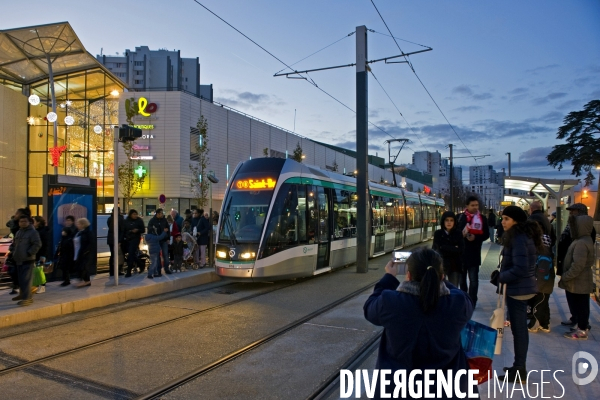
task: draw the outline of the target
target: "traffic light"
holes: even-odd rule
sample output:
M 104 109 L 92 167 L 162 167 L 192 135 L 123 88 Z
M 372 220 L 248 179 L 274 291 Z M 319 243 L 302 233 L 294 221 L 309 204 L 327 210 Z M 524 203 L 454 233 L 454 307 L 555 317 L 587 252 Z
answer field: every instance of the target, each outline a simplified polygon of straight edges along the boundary
M 132 141 L 138 138 L 142 138 L 142 130 L 125 124 L 123 124 L 119 129 L 119 141 L 122 142 Z

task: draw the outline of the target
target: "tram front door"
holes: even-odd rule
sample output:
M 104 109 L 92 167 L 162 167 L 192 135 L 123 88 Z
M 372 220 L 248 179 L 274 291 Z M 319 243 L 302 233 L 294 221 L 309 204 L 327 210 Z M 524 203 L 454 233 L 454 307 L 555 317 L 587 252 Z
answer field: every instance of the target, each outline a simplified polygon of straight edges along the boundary
M 318 254 L 317 261 L 316 270 L 329 267 L 330 243 L 329 202 L 328 196 L 323 187 L 315 186 L 309 186 L 309 194 L 307 197 L 309 218 L 308 219 L 309 228 L 308 230 L 310 239 L 314 238 L 314 243 L 318 246 L 317 253 Z

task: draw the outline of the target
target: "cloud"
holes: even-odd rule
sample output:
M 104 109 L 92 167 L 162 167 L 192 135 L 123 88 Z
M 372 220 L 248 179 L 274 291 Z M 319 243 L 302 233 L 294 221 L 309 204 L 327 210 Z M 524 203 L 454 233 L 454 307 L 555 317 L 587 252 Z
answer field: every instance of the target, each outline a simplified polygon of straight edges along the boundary
M 249 92 L 243 92 L 238 94 L 238 99 L 246 101 L 252 103 L 256 103 L 260 102 L 267 101 L 269 100 L 269 96 L 265 94 L 256 94 Z
M 473 95 L 473 91 L 468 85 L 464 84 L 462 84 L 452 89 L 452 92 L 468 96 L 472 96 Z
M 571 100 L 564 102 L 555 108 L 558 110 L 571 111 L 573 111 L 582 108 L 585 103 L 585 101 L 575 100 Z
M 262 110 L 267 109 L 272 106 L 280 106 L 286 103 L 276 96 L 264 94 L 265 93 L 240 92 L 229 89 L 224 89 L 221 96 L 215 97 L 216 101 L 235 108 L 258 110 Z
M 543 97 L 539 97 L 535 99 L 531 100 L 534 105 L 540 105 L 545 104 L 551 101 L 552 100 L 554 100 L 568 96 L 567 95 L 567 93 L 561 92 L 554 92 L 556 93 L 551 93 Z
M 527 70 L 524 71 L 527 73 L 531 73 L 529 74 L 537 75 L 541 72 L 557 68 L 560 66 L 557 64 L 551 64 L 549 65 L 543 66 Z
M 544 115 L 538 119 L 539 121 L 554 124 L 559 123 L 563 120 L 564 114 L 557 111 L 553 111 Z
M 482 107 L 478 106 L 463 106 L 465 107 L 460 107 L 453 110 L 453 111 L 464 112 L 477 111 L 482 109 Z
M 550 128 L 543 126 L 535 125 L 529 122 L 498 121 L 496 120 L 485 120 L 476 122 L 473 126 L 480 128 L 480 130 L 486 132 L 487 137 L 498 139 L 524 136 L 528 138 L 535 138 L 537 133 L 548 133 L 552 131 Z
M 520 95 L 528 92 L 529 90 L 528 88 L 520 87 L 518 88 L 516 88 L 508 92 L 509 94 L 514 95 Z
M 489 99 L 493 97 L 493 96 L 490 92 L 476 93 L 471 85 L 462 84 L 452 89 L 452 93 L 455 93 L 474 100 L 485 100 Z

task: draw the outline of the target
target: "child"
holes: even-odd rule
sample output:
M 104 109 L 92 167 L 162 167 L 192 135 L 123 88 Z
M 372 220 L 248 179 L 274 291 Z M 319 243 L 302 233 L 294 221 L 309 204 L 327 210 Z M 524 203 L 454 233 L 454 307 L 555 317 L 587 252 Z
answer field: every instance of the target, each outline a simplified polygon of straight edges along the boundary
M 172 248 L 174 259 L 174 270 L 177 272 L 181 272 L 183 260 L 184 248 L 185 245 L 182 239 L 182 235 L 178 233 L 175 237 L 175 240 L 172 246 Z
M 442 215 L 441 222 L 441 229 L 437 230 L 434 234 L 432 249 L 439 253 L 442 257 L 443 261 L 443 269 L 447 280 L 458 288 L 461 279 L 462 267 L 461 257 L 464 250 L 464 242 L 462 233 L 458 230 L 455 213 L 448 211 Z

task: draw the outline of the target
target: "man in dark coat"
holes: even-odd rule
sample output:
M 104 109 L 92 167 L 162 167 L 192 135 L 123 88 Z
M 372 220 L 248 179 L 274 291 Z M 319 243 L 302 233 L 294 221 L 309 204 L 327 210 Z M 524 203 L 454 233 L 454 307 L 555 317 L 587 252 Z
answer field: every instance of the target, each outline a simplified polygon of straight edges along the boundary
M 21 306 L 26 306 L 31 305 L 33 301 L 32 296 L 31 289 L 33 277 L 33 270 L 36 259 L 36 254 L 42 246 L 41 240 L 38 233 L 30 222 L 30 217 L 22 214 L 18 220 L 19 228 L 11 245 L 11 250 L 12 258 L 16 265 L 18 273 L 18 280 L 20 288 L 20 294 L 12 299 L 15 301 L 20 300 L 17 304 Z
M 458 224 L 459 231 L 463 233 L 465 247 L 462 259 L 463 263 L 463 273 L 460 287 L 463 291 L 468 292 L 475 308 L 477 301 L 477 297 L 479 282 L 478 276 L 481 263 L 481 253 L 482 243 L 489 238 L 489 230 L 486 216 L 479 213 L 479 199 L 475 196 L 469 196 L 466 201 L 466 209 L 460 217 Z M 477 227 L 471 223 L 477 214 L 481 220 L 481 226 Z M 469 281 L 469 285 L 467 285 L 467 276 Z
M 109 269 L 109 275 L 114 277 L 114 266 L 113 261 L 116 253 L 119 258 L 120 251 L 124 238 L 125 226 L 124 222 L 125 222 L 124 218 L 121 213 L 118 207 L 118 243 L 115 250 L 114 241 L 114 232 L 113 213 L 107 220 L 108 231 L 107 242 L 110 250 Z M 121 272 L 122 265 L 124 260 L 119 259 L 118 262 L 119 275 L 123 275 L 123 272 Z
M 209 236 L 212 232 L 212 225 L 210 222 L 208 213 L 204 213 L 204 214 L 200 221 L 200 226 L 198 232 L 198 236 L 199 238 L 198 243 L 200 246 L 200 258 L 201 268 L 206 267 L 206 250 L 209 243 Z
M 492 243 L 496 242 L 494 241 L 496 222 L 497 224 L 495 213 L 493 209 L 490 209 L 488 215 L 489 236 L 490 242 Z
M 127 256 L 127 272 L 125 277 L 131 277 L 131 272 L 133 268 L 137 267 L 137 263 L 138 259 L 137 255 L 140 242 L 141 236 L 146 230 L 143 220 L 139 216 L 135 209 L 129 209 L 128 218 L 124 220 L 125 241 L 128 255 Z M 141 273 L 144 268 L 141 268 Z
M 164 215 L 164 210 L 160 208 L 156 210 L 155 215 L 148 223 L 148 233 L 153 234 L 151 235 L 161 236 L 163 232 L 169 232 L 169 226 L 167 221 Z M 162 238 L 159 242 L 161 250 L 160 249 L 163 264 L 162 265 L 164 269 L 166 274 L 171 274 L 172 272 L 169 267 L 169 262 L 170 264 L 168 249 L 169 239 L 169 235 L 165 236 L 167 237 Z M 158 277 L 162 276 L 161 271 L 161 267 L 160 262 L 157 267 L 156 274 Z
M 557 258 L 556 275 L 562 276 L 564 260 L 568 249 L 572 241 L 569 224 L 567 224 L 562 233 L 557 246 Z M 566 208 L 569 212 L 569 216 L 573 216 L 588 215 L 588 210 L 587 206 L 581 203 L 576 203 Z M 595 243 L 596 237 L 596 232 L 594 228 L 592 228 L 591 236 L 593 243 Z

